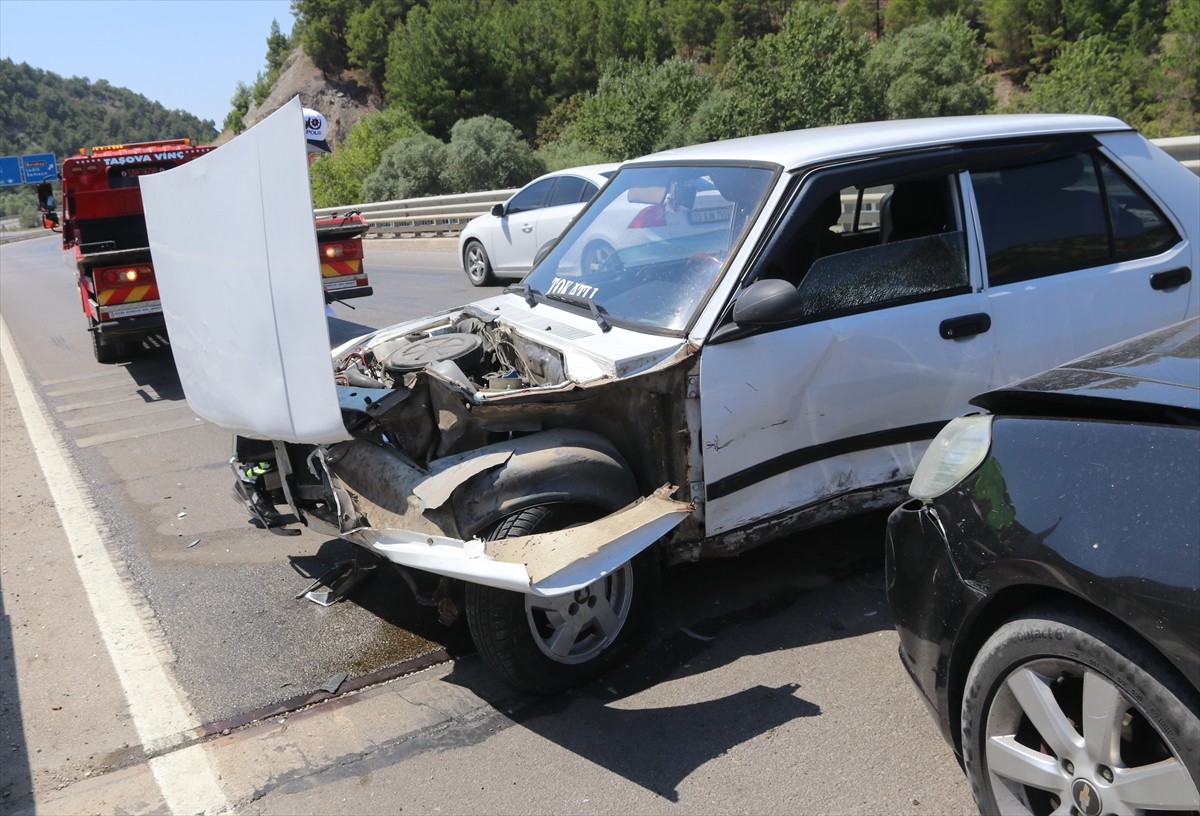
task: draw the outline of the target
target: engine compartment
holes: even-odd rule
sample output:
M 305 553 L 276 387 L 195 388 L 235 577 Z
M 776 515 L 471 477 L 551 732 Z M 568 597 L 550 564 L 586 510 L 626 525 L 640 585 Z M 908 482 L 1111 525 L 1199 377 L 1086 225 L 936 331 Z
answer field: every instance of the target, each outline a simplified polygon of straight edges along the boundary
M 479 399 L 534 387 L 559 385 L 567 380 L 561 353 L 528 339 L 497 320 L 490 321 L 468 313 L 460 313 L 450 319 L 426 328 L 388 336 L 374 335 L 367 341 L 354 347 L 335 361 L 335 379 L 339 385 L 388 389 L 413 386 L 413 379 L 427 369 Z

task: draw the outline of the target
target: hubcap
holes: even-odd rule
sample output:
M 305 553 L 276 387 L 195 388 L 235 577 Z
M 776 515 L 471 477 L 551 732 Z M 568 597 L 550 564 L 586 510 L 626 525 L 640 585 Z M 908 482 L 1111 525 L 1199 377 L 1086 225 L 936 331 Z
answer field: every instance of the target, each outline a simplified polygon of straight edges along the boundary
M 584 663 L 595 658 L 616 639 L 627 618 L 632 604 L 633 582 L 632 564 L 626 563 L 609 575 L 575 592 L 549 598 L 527 595 L 525 603 L 527 620 L 539 649 L 553 661 L 566 664 Z

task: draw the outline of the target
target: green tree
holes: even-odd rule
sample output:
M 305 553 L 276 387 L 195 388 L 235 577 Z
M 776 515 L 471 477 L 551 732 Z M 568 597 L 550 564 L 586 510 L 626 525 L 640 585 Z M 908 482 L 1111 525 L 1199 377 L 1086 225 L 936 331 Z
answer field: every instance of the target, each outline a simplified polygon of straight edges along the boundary
M 321 158 L 309 168 L 314 205 L 318 207 L 340 206 L 367 201 L 380 200 L 364 194 L 364 183 L 379 168 L 382 155 L 386 149 L 402 138 L 421 134 L 421 130 L 409 114 L 397 106 L 364 116 L 353 127 L 343 142 L 335 145 L 333 155 Z
M 365 201 L 380 201 L 440 195 L 451 192 L 443 177 L 443 169 L 446 163 L 447 145 L 429 134 L 420 134 L 402 138 L 383 152 L 378 169 L 367 178 L 361 193 Z
M 716 65 L 725 65 L 738 45 L 741 41 L 756 42 L 769 34 L 779 31 L 787 9 L 790 3 L 777 0 L 720 0 L 718 5 L 722 18 L 717 28 L 713 44 Z M 820 0 L 806 0 L 810 2 L 820 2 Z
M 244 116 L 248 111 L 252 100 L 250 88 L 244 82 L 238 82 L 234 95 L 230 100 L 231 109 L 224 121 L 222 127 L 222 131 L 229 131 L 235 134 L 241 133 L 245 129 L 244 122 Z
M 709 114 L 708 137 L 723 138 L 868 120 L 880 114 L 867 83 L 861 82 L 870 45 L 864 37 L 854 37 L 833 6 L 822 4 L 804 4 L 792 7 L 778 33 L 767 35 L 754 44 L 744 40 L 735 48 L 720 78 L 722 92 L 714 101 Z
M 544 166 L 514 127 L 505 121 L 486 115 L 460 121 L 454 125 L 446 155 L 446 163 L 443 177 L 451 192 L 468 192 L 516 187 L 545 172 Z
M 266 59 L 268 73 L 273 73 L 277 76 L 282 69 L 284 64 L 292 49 L 292 44 L 289 38 L 282 34 L 278 21 L 273 19 L 268 33 Z
M 909 27 L 954 15 L 960 16 L 976 27 L 982 14 L 981 0 L 890 0 L 884 13 L 885 31 L 888 35 L 895 34 Z
M 975 34 L 962 17 L 948 16 L 941 19 L 924 22 L 887 36 L 874 47 L 866 62 L 866 79 L 873 86 L 885 115 L 892 119 L 985 113 L 990 109 L 992 102 L 992 83 L 983 81 L 986 71 L 982 49 L 976 42 Z
M 1195 0 L 1171 0 L 1165 26 L 1167 32 L 1163 38 L 1161 53 L 1155 62 L 1151 77 L 1151 87 L 1155 97 L 1150 109 L 1152 136 L 1167 136 L 1190 135 L 1200 132 L 1200 3 Z
M 346 34 L 350 19 L 354 13 L 365 5 L 365 0 L 292 0 L 292 10 L 297 22 L 294 28 L 300 44 L 316 66 L 327 76 L 337 75 L 349 67 Z
M 455 121 L 492 111 L 492 101 L 502 95 L 502 73 L 492 60 L 481 25 L 488 3 L 469 0 L 443 0 L 427 8 L 417 7 L 409 13 L 406 23 L 394 30 L 389 42 L 384 88 L 389 104 L 399 104 L 411 113 L 426 131 L 439 138 L 447 138 Z
M 355 11 L 349 18 L 346 31 L 347 61 L 351 68 L 364 74 L 369 78 L 376 91 L 382 91 L 386 70 L 389 37 L 396 26 L 402 25 L 415 0 L 371 0 L 369 4 Z
M 1029 92 L 1020 107 L 1033 111 L 1110 115 L 1135 123 L 1143 117 L 1138 108 L 1134 77 L 1130 75 L 1129 53 L 1105 37 L 1096 35 L 1065 45 L 1046 73 L 1031 76 L 1028 81 Z
M 1165 19 L 1165 8 L 1161 0 L 981 0 L 987 40 L 1001 66 L 1012 70 L 1019 80 L 1023 80 L 1032 72 L 1044 71 L 1067 44 L 1089 37 L 1104 36 L 1142 54 L 1148 54 L 1155 47 Z
M 603 155 L 622 160 L 685 143 L 693 114 L 715 87 L 712 79 L 697 72 L 695 61 L 678 58 L 671 58 L 660 64 L 643 61 L 615 63 L 601 78 L 595 93 L 584 100 L 573 123 L 565 132 L 566 139 L 581 141 Z

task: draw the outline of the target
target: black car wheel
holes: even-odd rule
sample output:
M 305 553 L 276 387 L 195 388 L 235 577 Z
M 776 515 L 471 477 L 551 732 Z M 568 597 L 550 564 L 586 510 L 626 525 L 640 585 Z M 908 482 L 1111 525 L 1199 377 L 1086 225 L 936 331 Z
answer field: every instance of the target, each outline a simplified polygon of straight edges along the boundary
M 1041 610 L 1038 614 L 1005 623 L 983 646 L 970 669 L 962 707 L 963 760 L 975 800 L 982 814 L 1080 814 L 1084 816 L 1151 811 L 1194 812 L 1200 810 L 1200 721 L 1196 696 L 1157 654 L 1124 631 L 1066 610 Z
M 600 271 L 611 272 L 617 270 L 617 259 L 613 256 L 614 251 L 611 245 L 602 240 L 597 240 L 588 245 L 583 251 L 582 260 L 582 271 L 585 276 L 592 275 Z
M 513 687 L 527 693 L 544 694 L 570 688 L 596 676 L 641 640 L 651 621 L 658 579 L 657 561 L 646 551 L 604 577 L 576 592 L 548 598 L 473 584 L 466 584 L 465 613 L 476 648 L 489 665 Z M 493 540 L 562 529 L 596 516 L 596 510 L 569 505 L 540 505 L 515 513 L 504 520 L 489 537 Z
M 495 284 L 491 263 L 486 251 L 480 242 L 472 240 L 467 242 L 464 250 L 463 265 L 470 282 L 476 287 Z

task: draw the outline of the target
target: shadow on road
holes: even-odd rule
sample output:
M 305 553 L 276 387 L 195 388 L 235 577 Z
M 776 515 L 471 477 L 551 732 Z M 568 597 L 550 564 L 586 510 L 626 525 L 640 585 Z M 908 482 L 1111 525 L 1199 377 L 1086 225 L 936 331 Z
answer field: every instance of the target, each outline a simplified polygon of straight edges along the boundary
M 647 648 L 632 656 L 628 662 L 575 691 L 546 698 L 528 698 L 514 706 L 512 694 L 472 688 L 514 723 L 668 800 L 678 801 L 678 785 L 708 761 L 793 719 L 822 715 L 819 706 L 797 694 L 797 685 L 751 685 L 721 698 L 679 706 L 630 709 L 620 703 L 667 681 L 710 672 L 751 655 L 827 642 L 892 629 L 886 608 L 881 567 L 884 516 L 876 515 L 829 527 L 755 551 L 735 561 L 706 562 L 669 573 L 660 624 Z M 448 681 L 474 686 L 479 676 L 476 666 L 449 674 Z M 768 628 L 753 625 L 773 620 Z
M 11 802 L 26 801 L 32 795 L 32 774 L 24 732 L 24 726 L 18 684 L 16 658 L 11 620 L 4 608 L 2 596 L 0 599 L 0 734 L 3 738 L 0 742 L 0 756 L 3 760 L 0 764 L 0 800 Z

